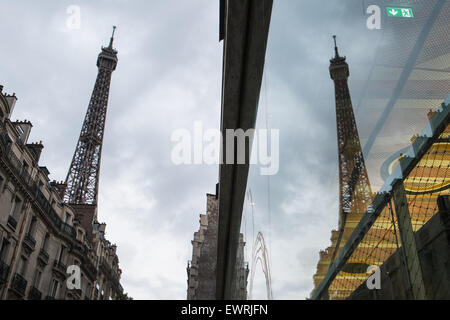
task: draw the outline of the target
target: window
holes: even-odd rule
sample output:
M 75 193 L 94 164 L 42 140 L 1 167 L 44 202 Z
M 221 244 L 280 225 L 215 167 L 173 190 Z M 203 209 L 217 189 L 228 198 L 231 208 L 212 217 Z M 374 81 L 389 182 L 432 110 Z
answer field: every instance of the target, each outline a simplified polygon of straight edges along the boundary
M 6 263 L 7 260 L 10 247 L 10 244 L 8 240 L 4 239 L 3 238 L 2 245 L 2 246 L 0 250 L 0 257 L 1 261 Z
M 65 255 L 66 247 L 63 245 L 61 245 L 60 251 L 59 253 L 58 262 L 62 263 L 63 260 Z
M 38 268 L 35 272 L 33 283 L 33 285 L 36 289 L 40 290 L 40 286 L 41 282 L 42 273 Z
M 84 241 L 83 233 L 81 229 L 77 229 L 77 239 L 82 242 Z
M 48 245 L 50 236 L 49 235 L 47 232 L 46 234 L 42 244 L 42 250 L 46 252 L 47 252 Z
M 3 187 L 5 180 L 0 174 L 0 192 L 3 192 Z
M 24 277 L 26 272 L 27 266 L 27 260 L 26 258 L 22 256 L 19 261 L 18 267 L 17 269 L 17 273 Z
M 68 213 L 65 214 L 65 218 L 64 222 L 67 224 L 70 224 L 71 222 L 71 215 Z
M 24 160 L 22 168 L 22 173 L 25 173 L 23 172 L 27 173 L 28 171 L 29 166 Z
M 29 226 L 28 233 L 30 236 L 34 236 L 36 227 L 37 220 L 34 216 L 31 221 Z
M 17 126 L 16 128 L 17 132 L 18 130 L 19 136 L 23 134 L 24 132 L 22 128 L 23 127 Z
M 86 292 L 85 294 L 89 299 L 91 295 L 91 291 L 92 285 L 91 283 L 88 283 L 86 288 Z
M 19 213 L 21 212 L 22 206 L 22 201 L 19 197 L 15 197 L 13 201 L 13 202 L 11 210 L 10 215 L 17 220 L 18 216 L 19 218 Z
M 52 281 L 52 286 L 51 284 L 49 295 L 53 298 L 57 298 L 59 294 L 59 289 L 60 285 L 58 280 L 54 279 Z

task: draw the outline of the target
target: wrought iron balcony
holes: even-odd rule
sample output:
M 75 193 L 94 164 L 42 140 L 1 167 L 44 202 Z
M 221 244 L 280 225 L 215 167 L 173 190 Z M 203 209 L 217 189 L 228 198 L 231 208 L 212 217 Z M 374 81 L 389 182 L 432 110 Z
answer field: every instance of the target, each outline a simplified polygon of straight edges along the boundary
M 116 271 L 113 269 L 105 258 L 102 258 L 101 261 L 101 265 L 105 271 L 107 275 L 108 275 L 114 280 L 118 283 L 120 282 L 120 278 Z
M 97 270 L 95 266 L 88 257 L 86 260 L 86 263 L 84 265 L 89 272 L 93 275 L 96 276 L 97 274 Z
M 8 218 L 8 220 L 7 224 L 14 230 L 15 230 L 17 226 L 17 222 L 15 218 L 14 217 L 10 215 Z
M 43 249 L 41 249 L 39 253 L 38 258 L 43 264 L 47 265 L 49 261 L 49 254 Z
M 74 298 L 78 299 L 76 300 L 81 300 L 82 292 L 82 290 L 80 289 L 76 289 L 70 292 L 74 293 L 73 294 Z
M 23 169 L 23 164 L 15 155 L 11 150 L 11 146 L 12 145 L 8 144 L 3 146 L 5 149 L 5 157 L 9 164 L 12 168 L 16 175 L 20 177 L 23 183 L 29 189 L 30 193 L 34 195 L 36 200 L 42 208 L 47 214 L 49 218 L 62 232 L 71 237 L 76 238 L 76 233 L 75 229 L 71 226 L 66 226 L 51 205 L 40 189 L 40 187 L 27 171 Z M 10 140 L 8 136 L 5 128 L 0 125 L 0 139 L 3 135 L 6 141 Z M 12 217 L 8 219 L 8 223 L 14 230 L 17 225 L 17 221 Z
M 31 234 L 26 234 L 24 238 L 24 245 L 25 245 L 32 251 L 34 251 L 36 243 L 36 241 L 33 236 L 29 235 Z
M 100 261 L 100 265 L 104 270 L 106 274 L 110 274 L 111 270 L 111 266 L 110 268 L 109 264 L 106 259 L 102 257 Z
M 67 234 L 68 235 L 76 238 L 76 232 L 74 228 L 70 225 L 66 223 L 62 223 L 61 226 L 61 231 Z
M 14 276 L 12 283 L 12 288 L 19 296 L 23 297 L 25 294 L 26 289 L 27 285 L 27 281 L 19 274 L 17 272 Z
M 5 283 L 7 279 L 7 276 L 9 271 L 9 267 L 5 262 L 1 261 L 0 262 L 0 284 Z
M 33 286 L 34 287 L 31 287 L 28 295 L 28 299 L 31 300 L 41 300 L 42 296 L 42 294 L 38 289 Z
M 4 122 L 0 121 L 0 142 L 2 143 L 1 148 L 2 146 L 2 149 L 6 148 L 7 146 L 11 141 L 10 137 L 8 136 L 6 128 Z
M 54 264 L 53 269 L 57 272 L 64 276 L 68 275 L 66 273 L 67 267 L 61 261 L 55 260 L 54 259 Z

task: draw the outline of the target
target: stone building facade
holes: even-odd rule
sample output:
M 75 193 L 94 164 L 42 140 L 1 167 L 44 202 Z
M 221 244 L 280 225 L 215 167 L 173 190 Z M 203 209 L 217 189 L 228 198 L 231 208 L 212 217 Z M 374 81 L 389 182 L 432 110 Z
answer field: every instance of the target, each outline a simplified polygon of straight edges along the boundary
M 216 276 L 217 254 L 218 213 L 219 201 L 217 195 L 207 194 L 207 211 L 205 215 L 200 215 L 200 226 L 199 231 L 194 233 L 194 238 L 192 242 L 193 248 L 192 260 L 188 262 L 187 272 L 188 276 L 188 281 L 187 300 L 215 300 L 216 294 Z M 244 259 L 244 248 L 245 244 L 242 233 L 240 236 L 236 266 L 236 279 L 234 285 L 234 295 L 233 300 L 247 300 L 247 288 L 249 269 L 247 264 Z
M 28 139 L 33 125 L 28 120 L 12 122 L 10 118 L 17 100 L 17 96 L 5 94 L 0 85 L 0 299 L 16 299 L 34 300 L 49 299 L 98 300 L 121 299 L 123 292 L 120 282 L 121 272 L 115 246 L 105 238 L 105 224 L 94 221 L 90 229 L 83 227 L 78 219 L 76 209 L 63 202 L 64 184 L 49 180 L 49 170 L 38 162 L 43 148 L 43 143 L 29 143 Z M 81 289 L 69 289 L 66 282 L 70 276 L 67 272 L 68 266 L 79 265 Z

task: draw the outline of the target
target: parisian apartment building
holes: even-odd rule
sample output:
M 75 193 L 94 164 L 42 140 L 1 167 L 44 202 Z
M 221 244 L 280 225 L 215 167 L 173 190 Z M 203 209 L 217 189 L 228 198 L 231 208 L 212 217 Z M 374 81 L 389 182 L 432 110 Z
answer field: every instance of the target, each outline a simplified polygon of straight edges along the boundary
M 50 181 L 49 176 L 50 172 L 39 160 L 44 147 L 42 142 L 30 142 L 29 137 L 33 126 L 30 121 L 11 121 L 11 116 L 18 100 L 15 94 L 6 94 L 0 85 L 0 299 L 21 300 L 51 300 L 55 299 L 76 300 L 109 300 L 122 299 L 123 289 L 120 283 L 121 271 L 115 245 L 111 244 L 105 237 L 106 224 L 94 220 L 89 228 L 83 227 L 75 208 L 64 202 L 65 183 Z M 67 272 L 70 266 L 78 266 L 80 273 L 79 285 L 67 286 L 71 274 Z

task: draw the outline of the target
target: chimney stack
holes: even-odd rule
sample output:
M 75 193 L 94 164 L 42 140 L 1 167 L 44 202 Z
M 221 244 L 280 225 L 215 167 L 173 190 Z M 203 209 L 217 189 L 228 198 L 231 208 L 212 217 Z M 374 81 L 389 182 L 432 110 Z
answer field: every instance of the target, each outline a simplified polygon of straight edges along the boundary
M 63 198 L 64 200 L 64 194 L 67 187 L 67 184 L 62 181 L 60 182 L 54 181 L 50 183 L 52 187 L 55 187 L 57 189 L 58 193 L 62 200 Z
M 27 121 L 26 119 L 23 121 L 17 121 L 13 123 L 18 131 L 19 131 L 19 139 L 24 143 L 22 144 L 27 144 L 28 139 L 31 132 L 32 127 L 33 127 L 30 121 Z
M 99 231 L 103 233 L 104 234 L 106 229 L 106 225 L 105 223 L 101 223 L 100 225 L 99 223 Z
M 42 141 L 41 141 L 38 143 L 27 144 L 27 148 L 30 150 L 33 155 L 34 159 L 37 162 L 35 163 L 39 163 L 40 158 L 42 151 L 44 147 L 42 143 Z
M 8 112 L 7 117 L 9 118 L 11 115 L 14 109 L 15 105 L 17 101 L 17 97 L 16 97 L 14 92 L 13 95 L 9 95 L 5 93 L 4 96 L 8 104 Z

